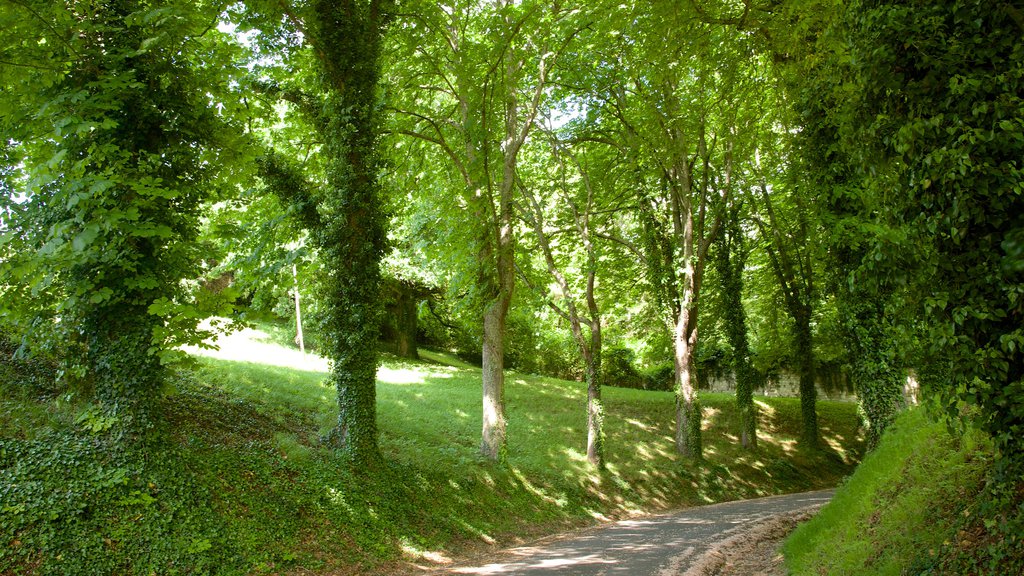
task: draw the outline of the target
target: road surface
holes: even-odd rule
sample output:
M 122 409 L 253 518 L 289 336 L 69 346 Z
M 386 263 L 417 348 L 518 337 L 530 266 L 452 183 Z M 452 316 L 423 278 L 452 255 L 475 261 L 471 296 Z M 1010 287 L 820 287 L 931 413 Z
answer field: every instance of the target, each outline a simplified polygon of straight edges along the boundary
M 824 504 L 832 497 L 833 489 L 813 492 L 740 501 L 691 508 L 646 518 L 621 521 L 543 544 L 512 549 L 487 563 L 446 568 L 440 573 L 473 575 L 580 576 L 610 576 L 619 575 L 642 576 L 674 576 L 682 574 L 717 544 L 761 522 L 777 516 Z

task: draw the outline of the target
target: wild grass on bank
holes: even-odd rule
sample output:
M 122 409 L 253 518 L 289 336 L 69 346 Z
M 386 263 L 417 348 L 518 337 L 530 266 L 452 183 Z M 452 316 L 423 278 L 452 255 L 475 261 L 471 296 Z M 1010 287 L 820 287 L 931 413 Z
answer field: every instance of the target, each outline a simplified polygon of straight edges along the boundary
M 1014 574 L 1024 570 L 1020 529 L 1024 515 L 1024 495 L 1018 494 L 1015 501 L 996 502 L 985 486 L 992 462 L 992 446 L 986 437 L 975 429 L 953 436 L 943 424 L 930 420 L 922 407 L 902 413 L 876 450 L 870 453 L 832 500 L 814 519 L 796 530 L 784 545 L 787 566 L 793 575 L 918 574 Z
M 479 458 L 480 371 L 434 354 L 432 363 L 386 359 L 378 375 L 378 419 L 385 464 L 374 470 L 350 470 L 318 441 L 336 418 L 335 390 L 324 386 L 323 364 L 266 340 L 254 361 L 200 358 L 195 369 L 183 372 L 163 404 L 165 427 L 152 446 L 122 450 L 106 442 L 102 432 L 88 427 L 89 407 L 61 397 L 4 392 L 0 406 L 0 485 L 4 495 L 0 518 L 0 573 L 227 574 L 310 572 L 371 572 L 401 561 L 439 567 L 460 555 L 607 518 L 679 506 L 831 486 L 852 469 L 862 445 L 853 404 L 820 403 L 821 426 L 827 449 L 809 453 L 797 448 L 800 421 L 798 400 L 761 398 L 761 445 L 754 453 L 737 446 L 738 417 L 729 396 L 705 394 L 705 462 L 682 461 L 672 450 L 673 396 L 669 393 L 605 388 L 608 470 L 594 470 L 585 460 L 585 394 L 583 384 L 509 372 L 506 391 L 509 445 L 506 460 L 497 466 Z

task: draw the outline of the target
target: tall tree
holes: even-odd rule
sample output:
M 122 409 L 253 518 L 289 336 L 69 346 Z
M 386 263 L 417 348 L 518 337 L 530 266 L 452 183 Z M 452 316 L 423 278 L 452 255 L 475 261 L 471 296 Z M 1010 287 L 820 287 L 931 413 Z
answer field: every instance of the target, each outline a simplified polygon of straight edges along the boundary
M 397 82 L 397 132 L 441 147 L 458 176 L 468 223 L 475 233 L 476 296 L 482 308 L 483 346 L 482 397 L 482 454 L 489 459 L 499 460 L 505 445 L 504 365 L 505 327 L 515 285 L 515 239 L 513 203 L 519 153 L 532 131 L 555 59 L 574 34 L 566 18 L 577 13 L 558 4 L 540 1 L 516 2 L 505 0 L 482 2 L 454 0 L 448 3 L 421 3 L 403 24 L 403 43 L 396 48 L 395 65 L 403 80 Z
M 797 192 L 790 195 L 790 209 L 786 214 L 780 213 L 766 180 L 762 178 L 757 191 L 747 195 L 758 211 L 756 218 L 770 266 L 782 292 L 784 305 L 794 323 L 795 350 L 799 379 L 802 420 L 801 442 L 810 447 L 817 446 L 819 436 L 816 407 L 815 362 L 812 325 L 815 297 L 815 242 L 810 214 L 804 199 Z
M 549 276 L 557 286 L 557 298 L 547 300 L 549 306 L 566 322 L 583 358 L 585 380 L 587 387 L 587 458 L 595 467 L 604 468 L 604 409 L 601 396 L 602 317 L 596 295 L 599 261 L 596 224 L 597 200 L 589 172 L 574 153 L 551 131 L 546 130 L 552 154 L 544 160 L 554 161 L 555 167 L 542 171 L 554 174 L 547 183 L 528 182 L 522 188 L 524 218 L 532 229 L 535 242 L 541 253 Z M 574 246 L 573 252 L 579 253 L 582 246 L 582 262 L 568 262 L 558 246 Z M 549 185 L 555 198 L 545 198 L 532 188 L 532 184 Z
M 835 184 L 828 199 L 830 211 L 854 233 L 851 286 L 866 288 L 868 297 L 913 310 L 915 321 L 924 325 L 925 347 L 932 364 L 927 373 L 945 375 L 923 385 L 941 399 L 951 417 L 960 418 L 959 403 L 965 401 L 979 406 L 981 426 L 992 434 L 999 449 L 1001 474 L 1017 480 L 1024 458 L 1024 410 L 1020 401 L 1024 377 L 1021 318 L 1022 254 L 1021 183 L 1024 65 L 1024 18 L 1015 3 L 970 1 L 931 2 L 862 1 L 845 4 L 822 35 L 819 50 L 801 77 L 799 101 L 808 129 L 800 152 L 814 167 L 813 175 Z M 896 327 L 911 332 L 913 326 L 902 321 Z M 875 404 L 886 411 L 887 401 Z
M 729 27 L 700 22 L 689 8 L 672 3 L 658 3 L 653 7 L 646 5 L 620 8 L 619 19 L 647 32 L 641 36 L 623 34 L 608 47 L 598 71 L 596 99 L 607 119 L 602 126 L 604 140 L 620 148 L 623 159 L 632 165 L 637 182 L 639 217 L 644 229 L 642 247 L 649 266 L 647 277 L 672 334 L 676 380 L 676 447 L 681 454 L 698 458 L 701 454 L 701 413 L 697 399 L 696 354 L 700 298 L 710 247 L 720 227 L 741 159 L 736 158 L 736 146 L 744 140 L 738 115 L 748 83 L 743 80 L 751 57 L 742 37 Z
M 311 243 L 316 247 L 324 269 L 319 288 L 323 309 L 322 335 L 324 351 L 332 366 L 330 378 L 336 389 L 339 409 L 337 424 L 326 437 L 329 443 L 359 465 L 371 464 L 380 458 L 377 440 L 376 399 L 377 346 L 382 314 L 381 262 L 387 243 L 387 218 L 378 181 L 379 90 L 380 56 L 385 30 L 394 13 L 394 2 L 387 0 L 315 0 L 304 6 L 281 3 L 268 9 L 271 15 L 278 7 L 312 52 L 315 93 L 307 93 L 297 86 L 269 85 L 264 88 L 297 105 L 318 135 L 321 143 L 322 184 L 313 185 L 295 164 L 273 153 L 261 161 L 261 173 L 272 189 L 288 201 L 309 230 Z
M 745 267 L 749 251 L 740 220 L 740 206 L 736 205 L 730 210 L 717 243 L 715 257 L 715 266 L 720 286 L 719 294 L 727 336 L 732 349 L 732 365 L 736 386 L 736 398 L 740 416 L 740 440 L 743 447 L 753 449 L 757 448 L 757 407 L 753 399 L 753 393 L 756 383 L 756 373 L 750 359 L 750 348 L 747 333 L 746 314 L 742 298 L 743 294 Z

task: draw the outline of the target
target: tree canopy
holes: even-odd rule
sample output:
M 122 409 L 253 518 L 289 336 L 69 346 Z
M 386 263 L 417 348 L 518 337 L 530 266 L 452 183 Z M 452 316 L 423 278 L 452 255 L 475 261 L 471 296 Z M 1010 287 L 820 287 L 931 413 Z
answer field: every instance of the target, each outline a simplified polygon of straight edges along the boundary
M 184 345 L 204 342 L 206 317 L 291 316 L 296 285 L 306 288 L 311 341 L 331 363 L 340 416 L 324 439 L 362 466 L 378 461 L 375 380 L 389 279 L 421 285 L 402 309 L 405 332 L 481 364 L 481 455 L 499 462 L 507 450 L 506 369 L 573 377 L 587 383 L 585 450 L 593 466 L 601 467 L 602 385 L 674 390 L 677 451 L 696 460 L 702 456 L 700 388 L 734 382 L 745 415 L 739 441 L 756 444 L 753 391 L 790 373 L 799 380 L 806 447 L 818 444 L 816 399 L 825 382 L 852 381 L 873 440 L 878 438 L 899 408 L 909 373 L 954 422 L 976 410 L 1010 471 L 1020 466 L 1024 366 L 1020 295 L 1024 257 L 1021 199 L 1023 14 L 1013 3 L 795 0 L 783 2 L 639 2 L 302 0 L 248 3 L 6 0 L 0 13 L 0 329 L 27 354 L 47 355 L 60 364 L 62 385 L 88 396 L 113 426 L 136 438 L 161 417 L 152 410 Z

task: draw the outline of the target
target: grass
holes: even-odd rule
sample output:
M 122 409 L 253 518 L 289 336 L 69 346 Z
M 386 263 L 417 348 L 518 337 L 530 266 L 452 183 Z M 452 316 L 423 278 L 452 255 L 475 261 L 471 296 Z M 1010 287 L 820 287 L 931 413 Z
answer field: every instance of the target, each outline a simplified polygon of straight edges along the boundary
M 65 486 L 43 472 L 58 466 L 49 448 L 56 440 L 41 430 L 59 421 L 75 446 L 94 442 L 75 422 L 86 407 L 5 395 L 0 407 L 0 469 L 17 488 L 46 483 L 91 503 L 84 508 L 69 505 L 53 512 L 44 497 L 26 501 L 43 512 L 6 521 L 0 511 L 0 538 L 20 545 L 0 555 L 0 571 L 142 574 L 155 573 L 384 573 L 401 563 L 441 567 L 459 556 L 606 519 L 682 506 L 832 486 L 853 469 L 863 445 L 854 404 L 819 402 L 824 450 L 808 452 L 798 448 L 800 411 L 798 399 L 761 398 L 760 448 L 752 453 L 737 446 L 738 417 L 731 396 L 704 394 L 706 461 L 698 463 L 681 459 L 673 452 L 673 397 L 671 393 L 605 388 L 607 471 L 594 470 L 585 460 L 585 391 L 582 383 L 507 373 L 508 455 L 501 465 L 489 463 L 477 456 L 480 431 L 480 371 L 440 353 L 424 352 L 424 363 L 386 357 L 378 376 L 378 420 L 385 465 L 376 470 L 349 470 L 317 440 L 337 418 L 334 390 L 324 386 L 326 364 L 312 356 L 304 358 L 279 338 L 250 333 L 225 341 L 219 357 L 199 356 L 164 402 L 167 442 L 156 448 L 111 459 L 76 449 L 60 456 L 60 461 L 82 462 L 81 485 Z M 97 491 L 90 481 L 113 470 L 125 470 L 122 482 Z M 86 560 L 52 552 L 75 546 L 98 551 Z M 128 541 L 172 543 L 154 552 L 137 547 Z M 176 521 L 157 524 L 167 514 Z
M 970 537 L 975 530 L 964 530 L 972 524 L 991 457 L 991 447 L 980 433 L 971 430 L 961 437 L 952 436 L 943 425 L 929 420 L 924 410 L 919 407 L 902 414 L 877 448 L 868 455 L 852 477 L 841 487 L 832 501 L 811 521 L 797 529 L 784 545 L 787 566 L 794 575 L 834 574 L 839 575 L 870 574 L 890 575 L 929 573 L 1012 573 L 1002 570 L 989 571 L 970 564 L 981 539 Z

